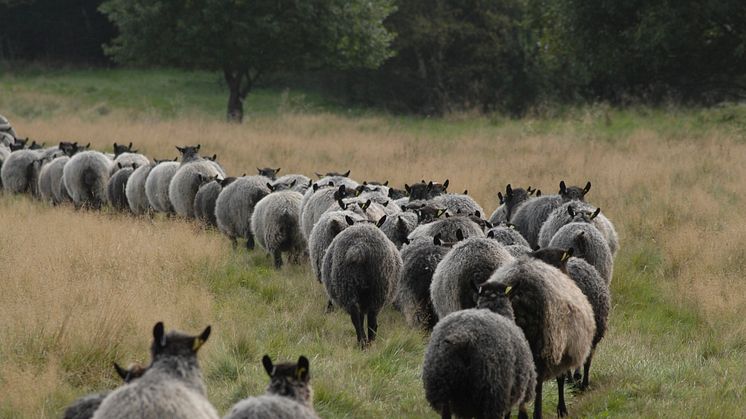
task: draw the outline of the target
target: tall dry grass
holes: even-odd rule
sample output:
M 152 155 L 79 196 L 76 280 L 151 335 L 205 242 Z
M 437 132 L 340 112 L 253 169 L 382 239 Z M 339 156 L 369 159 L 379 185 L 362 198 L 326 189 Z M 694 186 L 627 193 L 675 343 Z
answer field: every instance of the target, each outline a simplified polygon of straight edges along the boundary
M 643 128 L 621 136 L 606 136 L 595 119 L 606 115 L 588 115 L 553 133 L 537 133 L 530 122 L 502 127 L 439 131 L 444 122 L 427 129 L 413 128 L 394 119 L 372 118 L 350 119 L 329 114 L 280 116 L 255 119 L 243 125 L 231 125 L 195 116 L 162 121 L 145 117 L 133 118 L 117 114 L 96 118 L 71 116 L 30 119 L 9 115 L 20 133 L 37 139 L 90 141 L 97 149 L 108 149 L 112 142 L 133 142 L 140 151 L 157 158 L 176 157 L 175 145 L 200 143 L 205 154 L 216 154 L 231 176 L 254 172 L 258 166 L 282 167 L 282 173 L 311 173 L 318 171 L 350 169 L 355 180 L 388 180 L 397 187 L 423 179 L 450 180 L 452 192 L 467 189 L 489 213 L 497 204 L 495 193 L 507 184 L 538 187 L 546 193 L 555 193 L 561 178 L 572 184 L 594 183 L 588 199 L 600 207 L 616 225 L 622 241 L 616 267 L 622 270 L 611 285 L 626 306 L 614 309 L 607 345 L 619 352 L 605 354 L 602 342 L 597 367 L 615 371 L 624 364 L 613 360 L 636 344 L 646 345 L 656 338 L 643 332 L 615 336 L 615 314 L 621 310 L 630 315 L 647 310 L 624 285 L 639 276 L 656 282 L 650 289 L 663 294 L 661 298 L 705 323 L 715 333 L 707 343 L 692 335 L 692 350 L 742 351 L 746 344 L 746 284 L 743 279 L 746 250 L 746 181 L 746 147 L 743 136 L 714 126 L 702 135 L 668 137 Z M 150 327 L 158 319 L 185 329 L 197 329 L 229 311 L 213 307 L 222 297 L 208 291 L 198 272 L 226 269 L 226 243 L 214 234 L 198 233 L 190 223 L 172 220 L 150 220 L 45 208 L 40 204 L 5 196 L 0 201 L 0 265 L 4 269 L 0 302 L 0 386 L 0 405 L 30 416 L 49 414 L 50 399 L 67 399 L 81 387 L 111 384 L 108 376 L 86 377 L 86 362 L 130 361 L 146 351 Z M 696 365 L 701 356 L 682 347 L 676 352 Z M 225 387 L 223 402 L 236 397 L 234 387 Z M 638 354 L 667 362 L 665 353 Z M 597 413 L 605 410 L 588 401 L 582 404 Z M 321 364 L 334 369 L 333 354 Z M 344 388 L 344 381 L 333 383 L 332 388 Z M 613 387 L 613 375 L 603 385 Z M 410 401 L 421 409 L 422 400 Z M 715 375 L 710 382 L 723 384 Z M 329 380 L 345 380 L 325 374 Z

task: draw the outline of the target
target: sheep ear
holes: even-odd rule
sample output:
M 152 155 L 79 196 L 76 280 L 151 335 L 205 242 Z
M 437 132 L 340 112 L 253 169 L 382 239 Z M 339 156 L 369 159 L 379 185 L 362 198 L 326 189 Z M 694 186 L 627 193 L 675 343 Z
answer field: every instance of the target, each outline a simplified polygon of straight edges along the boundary
M 541 190 L 536 190 L 535 196 L 537 197 L 541 197 L 542 195 L 542 194 Z
M 154 340 L 158 346 L 163 347 L 166 345 L 166 340 L 163 322 L 158 321 L 155 326 L 154 325 L 153 334 Z
M 128 147 L 126 147 L 130 150 L 132 149 L 133 145 L 133 144 L 134 143 L 130 142 Z
M 508 184 L 506 187 L 506 197 L 512 197 L 513 193 L 512 187 L 511 184 Z
M 412 242 L 407 238 L 406 237 L 402 240 L 403 244 L 406 244 L 408 245 Z
M 366 210 L 370 207 L 372 201 L 369 199 L 362 205 L 362 209 L 365 211 Z
M 342 176 L 347 177 L 348 177 L 351 171 L 349 170 Z
M 343 202 L 343 200 L 342 199 L 338 199 L 337 202 L 339 206 L 342 210 L 345 210 L 347 208 L 347 204 Z
M 481 213 L 480 211 L 476 211 L 474 214 L 474 216 L 475 216 L 481 219 Z
M 596 218 L 599 214 L 601 210 L 599 206 L 590 217 L 591 220 Z
M 313 181 L 310 179 L 309 178 L 308 187 L 311 187 L 313 185 Z
M 313 184 L 312 187 L 314 192 L 318 190 L 319 189 L 319 185 L 317 184 Z
M 274 191 L 274 188 L 272 184 L 268 182 L 267 181 L 266 185 L 270 191 Z
M 196 353 L 201 347 L 208 339 L 210 335 L 211 331 L 211 326 L 208 325 L 200 335 L 194 339 L 192 350 Z
M 489 232 L 488 230 L 487 237 L 490 238 L 494 238 L 495 234 L 496 233 L 492 230 L 490 230 Z
M 85 147 L 87 149 L 89 149 L 91 145 L 90 141 Z
M 468 195 L 468 190 L 464 190 L 463 195 Z
M 117 165 L 120 170 L 122 167 L 122 166 L 121 162 L 118 162 Z
M 275 372 L 275 368 L 269 355 L 265 354 L 262 359 L 262 363 L 268 375 L 271 377 L 273 376 Z
M 583 195 L 587 194 L 591 188 L 591 183 L 592 182 L 588 181 L 583 190 Z
M 355 222 L 354 221 L 349 215 L 346 215 L 345 218 L 346 223 L 350 226 L 354 225 Z
M 571 246 L 570 248 L 566 250 L 563 254 L 561 258 L 561 262 L 566 263 L 569 259 L 569 258 L 573 256 L 574 249 Z
M 197 152 L 199 149 L 200 151 L 201 145 L 201 144 L 198 144 L 196 147 Z
M 575 213 L 573 208 L 572 205 L 568 205 L 567 210 L 568 214 L 571 218 L 575 216 Z
M 308 379 L 309 371 L 309 362 L 306 357 L 301 355 L 298 360 L 297 366 L 295 371 L 296 379 L 303 381 L 305 381 Z
M 388 186 L 389 182 L 389 180 L 386 180 L 383 184 L 383 186 Z
M 464 240 L 464 236 L 462 230 L 460 229 L 459 228 L 456 232 L 456 236 L 458 241 L 460 241 Z
M 427 190 L 431 190 L 433 187 L 433 183 L 434 182 L 430 181 L 427 186 Z
M 257 167 L 256 169 L 257 169 L 258 174 L 260 174 L 261 176 L 262 171 L 261 169 Z
M 179 152 L 183 154 L 185 150 L 184 148 L 177 146 L 176 147 L 176 148 Z
M 275 173 L 278 173 L 281 169 L 282 168 L 277 168 L 276 170 L 275 168 Z
M 406 192 L 409 193 L 410 193 L 411 189 L 411 187 L 407 184 L 405 184 L 404 187 Z
M 446 179 L 444 183 L 443 184 L 443 188 L 444 190 L 448 188 L 449 184 L 449 179 Z
M 498 192 L 497 195 L 499 199 L 499 203 L 502 204 L 504 203 L 504 198 L 501 192 Z
M 123 381 L 127 381 L 127 380 L 129 373 L 126 369 L 124 369 L 115 362 L 113 364 L 115 369 L 117 373 Z
M 378 229 L 379 227 L 380 229 L 385 222 L 387 218 L 386 214 L 385 216 L 384 214 L 378 221 L 376 225 L 377 225 Z
M 559 193 L 562 194 L 564 194 L 566 191 L 566 186 L 564 181 L 562 180 L 560 183 L 560 189 Z
M 297 179 L 294 179 L 290 184 L 289 186 L 292 188 L 293 187 L 296 185 Z
M 136 170 L 138 168 L 138 164 L 137 163 L 133 163 L 132 166 L 133 170 Z
M 437 246 L 440 246 L 442 243 L 441 236 L 440 232 L 433 237 L 433 244 Z

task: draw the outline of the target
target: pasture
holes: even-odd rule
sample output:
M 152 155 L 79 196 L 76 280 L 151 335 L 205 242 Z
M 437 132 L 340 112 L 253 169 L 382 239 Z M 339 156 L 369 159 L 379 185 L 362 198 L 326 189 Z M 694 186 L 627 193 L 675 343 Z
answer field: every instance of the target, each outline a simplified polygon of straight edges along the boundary
M 92 148 L 109 151 L 113 142 L 133 142 L 142 154 L 161 159 L 177 157 L 175 145 L 200 144 L 206 155 L 215 153 L 230 175 L 253 174 L 258 166 L 282 167 L 282 174 L 351 170 L 354 180 L 388 180 L 397 187 L 423 179 L 450 180 L 449 192 L 467 191 L 490 213 L 497 205 L 496 192 L 509 183 L 555 193 L 560 179 L 572 184 L 594 183 L 587 200 L 598 207 L 615 223 L 622 244 L 615 260 L 609 330 L 596 353 L 589 391 L 569 396 L 568 405 L 572 417 L 738 417 L 746 414 L 746 280 L 746 201 L 746 107 L 733 105 L 713 109 L 637 108 L 618 110 L 603 106 L 537 112 L 519 121 L 496 116 L 452 115 L 441 119 L 401 117 L 343 107 L 300 92 L 261 89 L 247 101 L 247 122 L 238 126 L 222 122 L 224 93 L 216 86 L 217 74 L 168 71 L 117 70 L 109 72 L 79 70 L 0 75 L 0 112 L 11 120 L 19 135 L 52 144 L 61 140 L 91 142 Z M 195 334 L 211 323 L 214 333 L 199 354 L 210 400 L 222 415 L 237 400 L 263 392 L 268 381 L 259 361 L 266 352 L 277 360 L 295 360 L 301 353 L 309 357 L 316 411 L 324 418 L 436 417 L 425 400 L 420 375 L 427 334 L 408 328 L 400 314 L 388 306 L 381 315 L 378 340 L 365 351 L 358 350 L 349 317 L 341 310 L 325 315 L 326 295 L 306 264 L 275 269 L 263 250 L 232 249 L 227 238 L 192 221 L 162 217 L 134 217 L 112 211 L 93 212 L 47 206 L 26 196 L 0 196 L 0 286 L 0 417 L 57 417 L 75 397 L 119 384 L 110 363 L 147 362 L 152 326 L 157 321 Z M 557 398 L 554 384 L 545 385 L 544 411 L 553 416 Z

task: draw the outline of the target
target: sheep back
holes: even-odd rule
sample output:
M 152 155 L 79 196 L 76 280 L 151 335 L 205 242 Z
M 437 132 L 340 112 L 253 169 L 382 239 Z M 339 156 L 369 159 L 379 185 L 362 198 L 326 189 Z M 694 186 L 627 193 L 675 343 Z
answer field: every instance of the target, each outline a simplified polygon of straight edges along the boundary
M 457 235 L 457 231 L 461 230 L 464 238 L 477 237 L 484 237 L 484 232 L 481 226 L 473 221 L 469 217 L 463 216 L 454 216 L 446 218 L 442 218 L 428 223 L 422 224 L 415 228 L 409 236 L 409 240 L 411 241 L 419 237 L 433 237 L 440 234 L 443 241 L 448 242 L 453 242 L 458 241 Z
M 157 212 L 170 213 L 174 211 L 169 196 L 169 187 L 172 179 L 180 167 L 180 163 L 168 161 L 160 163 L 153 167 L 146 180 L 145 188 L 146 196 L 151 207 Z
M 171 180 L 168 189 L 168 196 L 175 212 L 182 217 L 194 218 L 194 198 L 201 184 L 200 175 L 204 178 L 217 176 L 224 177 L 225 173 L 215 163 L 208 160 L 199 160 L 190 163 L 182 164 L 178 169 Z
M 64 183 L 72 200 L 76 207 L 87 205 L 97 208 L 106 203 L 107 193 L 107 188 L 112 160 L 107 157 L 102 153 L 95 151 L 84 151 L 74 155 L 67 164 L 64 165 L 63 171 Z
M 307 247 L 305 239 L 300 231 L 299 219 L 302 194 L 291 190 L 285 190 L 271 193 L 262 199 L 256 205 L 251 220 L 251 228 L 256 237 L 257 243 L 269 253 L 273 255 L 280 252 L 289 252 L 297 261 Z
M 243 400 L 234 405 L 230 412 L 223 419 L 317 419 L 318 415 L 310 408 L 290 398 L 271 394 L 266 394 L 255 397 L 251 397 Z
M 330 211 L 323 214 L 319 220 L 314 226 L 308 240 L 308 248 L 312 271 L 319 282 L 321 282 L 321 275 L 323 259 L 329 246 L 333 240 L 340 232 L 348 227 L 345 217 L 349 215 L 355 222 L 364 220 L 364 217 L 351 211 L 343 211 Z
M 129 178 L 134 171 L 133 167 L 122 167 L 113 174 L 109 179 L 107 186 L 107 198 L 111 206 L 120 211 L 127 210 L 129 209 L 129 203 L 126 194 L 126 186 Z
M 215 208 L 217 199 L 222 189 L 221 184 L 217 181 L 213 180 L 204 184 L 199 188 L 194 200 L 194 208 L 195 218 L 204 222 L 208 225 L 217 227 L 217 222 L 215 214 Z
M 126 198 L 130 208 L 133 213 L 138 215 L 143 214 L 149 211 L 150 205 L 146 193 L 146 182 L 149 175 L 154 166 L 151 163 L 137 168 L 133 172 L 129 177 L 126 185 L 125 192 Z
M 232 238 L 242 237 L 247 239 L 252 235 L 251 224 L 251 218 L 256 204 L 271 192 L 266 185 L 270 179 L 263 176 L 247 176 L 238 178 L 221 191 L 216 201 L 215 211 L 217 226 L 223 233 Z
M 561 205 L 563 201 L 560 195 L 546 195 L 539 197 L 529 199 L 517 208 L 509 221 L 514 224 L 516 228 L 527 241 L 532 249 L 537 247 L 539 231 L 544 222 L 549 216 L 553 210 Z
M 583 222 L 572 222 L 560 228 L 549 243 L 549 247 L 565 249 L 573 248 L 576 256 L 583 258 L 595 268 L 607 284 L 610 284 L 613 273 L 613 258 L 607 242 L 599 230 L 591 224 Z
M 403 264 L 399 283 L 395 300 L 395 304 L 403 314 L 407 323 L 411 327 L 418 327 L 432 330 L 438 319 L 433 307 L 430 294 L 430 288 L 434 273 L 439 263 L 451 249 L 447 247 L 437 245 L 428 237 L 422 237 L 415 240 L 401 249 L 401 255 Z

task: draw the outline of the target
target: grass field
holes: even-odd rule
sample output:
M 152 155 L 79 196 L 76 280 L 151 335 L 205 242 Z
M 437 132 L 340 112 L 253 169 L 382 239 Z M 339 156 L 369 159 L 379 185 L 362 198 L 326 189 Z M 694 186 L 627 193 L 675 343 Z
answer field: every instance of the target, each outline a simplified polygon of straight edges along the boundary
M 256 166 L 282 167 L 282 173 L 351 169 L 355 180 L 390 180 L 395 186 L 424 179 L 450 179 L 452 192 L 467 189 L 489 213 L 497 205 L 495 193 L 509 183 L 554 192 L 560 179 L 575 183 L 594 182 L 588 200 L 599 206 L 616 225 L 621 241 L 612 283 L 613 303 L 609 329 L 596 354 L 590 391 L 569 397 L 569 410 L 573 417 L 743 417 L 746 413 L 746 283 L 744 279 L 746 247 L 746 107 L 733 105 L 713 109 L 645 108 L 618 110 L 603 106 L 538 111 L 521 121 L 494 116 L 454 115 L 441 119 L 390 116 L 375 112 L 349 111 L 304 93 L 265 88 L 248 100 L 248 121 L 241 126 L 222 123 L 225 98 L 217 75 L 176 71 L 96 70 L 61 70 L 0 75 L 0 113 L 10 118 L 20 135 L 53 143 L 62 139 L 90 142 L 98 149 L 108 149 L 113 141 L 130 142 L 152 158 L 176 157 L 175 145 L 201 143 L 206 154 L 216 153 L 230 174 L 253 173 Z M 239 399 L 264 392 L 267 380 L 259 361 L 266 352 L 277 360 L 294 360 L 302 353 L 310 358 L 316 409 L 323 418 L 436 417 L 425 401 L 419 376 L 427 335 L 407 328 L 401 315 L 388 307 L 380 318 L 379 340 L 365 352 L 356 349 L 353 326 L 344 313 L 324 314 L 325 294 L 306 265 L 275 271 L 263 252 L 232 251 L 228 239 L 185 220 L 137 218 L 112 212 L 92 213 L 49 207 L 23 196 L 0 196 L 0 264 L 3 268 L 0 307 L 0 417 L 58 417 L 65 405 L 81 394 L 117 386 L 111 363 L 146 362 L 152 327 L 156 321 L 195 333 L 211 323 L 214 333 L 199 354 L 211 402 L 223 413 Z M 545 387 L 544 410 L 553 416 L 556 394 L 554 384 Z

